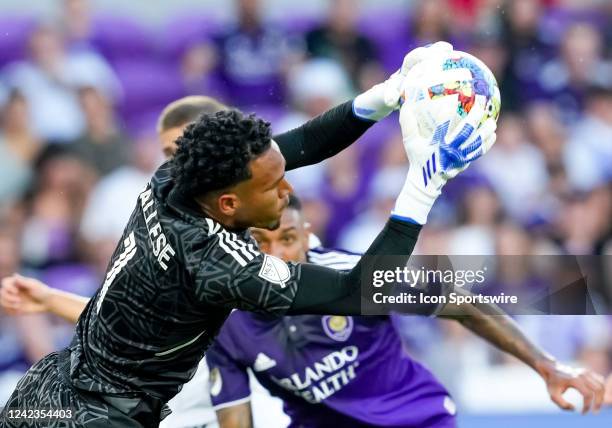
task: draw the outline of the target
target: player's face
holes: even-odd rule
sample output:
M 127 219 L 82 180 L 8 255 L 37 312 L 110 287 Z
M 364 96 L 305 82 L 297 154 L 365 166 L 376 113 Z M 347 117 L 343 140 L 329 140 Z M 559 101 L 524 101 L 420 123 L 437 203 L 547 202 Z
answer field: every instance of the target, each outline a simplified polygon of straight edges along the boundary
M 279 227 L 282 214 L 288 203 L 288 198 L 293 189 L 285 178 L 285 160 L 276 143 L 272 141 L 271 147 L 257 158 L 250 162 L 251 178 L 236 185 L 232 190 L 238 199 L 233 217 L 236 227 L 255 227 L 273 230 Z
M 160 132 L 159 137 L 161 144 L 162 150 L 166 159 L 172 158 L 177 149 L 176 141 L 182 134 L 185 126 L 178 126 Z
M 269 230 L 257 228 L 252 228 L 251 233 L 258 243 L 261 251 L 267 254 L 275 256 L 287 262 L 305 262 L 308 249 L 308 242 L 309 232 L 307 227 L 300 212 L 292 208 L 288 208 L 284 212 L 281 218 L 280 225 L 276 230 Z

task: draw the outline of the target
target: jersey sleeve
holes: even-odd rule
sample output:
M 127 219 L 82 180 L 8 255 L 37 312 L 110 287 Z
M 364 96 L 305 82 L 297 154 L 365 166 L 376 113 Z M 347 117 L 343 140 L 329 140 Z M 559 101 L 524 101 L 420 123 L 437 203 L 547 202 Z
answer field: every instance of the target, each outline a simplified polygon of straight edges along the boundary
M 242 240 L 231 232 L 224 231 L 216 237 L 214 249 L 204 254 L 195 272 L 195 289 L 196 299 L 205 305 L 211 305 L 279 316 L 284 315 L 292 305 L 297 292 L 300 269 L 299 264 L 287 263 L 273 256 L 262 254 L 252 242 Z
M 209 378 L 209 392 L 214 409 L 217 410 L 246 402 L 250 400 L 251 393 L 247 368 L 234 357 L 233 347 L 232 342 L 224 335 L 223 330 L 206 353 L 206 360 L 210 371 Z

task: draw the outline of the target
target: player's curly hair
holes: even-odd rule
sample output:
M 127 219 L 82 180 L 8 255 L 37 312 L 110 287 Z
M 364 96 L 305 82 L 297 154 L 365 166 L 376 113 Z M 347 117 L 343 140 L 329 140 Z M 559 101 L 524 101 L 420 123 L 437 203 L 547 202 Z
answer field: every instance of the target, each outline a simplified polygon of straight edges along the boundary
M 271 143 L 270 124 L 254 115 L 247 116 L 236 110 L 225 110 L 210 114 L 203 114 L 194 122 L 187 126 L 182 136 L 177 139 L 178 149 L 172 161 L 175 184 L 184 195 L 195 197 L 202 196 L 212 191 L 223 189 L 234 185 L 251 177 L 249 162 L 259 156 L 269 148 Z

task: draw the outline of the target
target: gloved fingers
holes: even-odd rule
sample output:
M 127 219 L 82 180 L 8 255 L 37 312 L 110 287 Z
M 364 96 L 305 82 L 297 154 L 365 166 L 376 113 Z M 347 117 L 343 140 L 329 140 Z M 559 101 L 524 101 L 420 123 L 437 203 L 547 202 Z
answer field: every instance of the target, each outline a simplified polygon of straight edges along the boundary
M 483 154 L 488 152 L 494 143 L 496 138 L 497 122 L 493 117 L 486 119 L 478 129 L 476 135 L 480 137 L 483 142 L 482 149 L 483 147 Z
M 414 106 L 410 103 L 406 103 L 400 108 L 399 120 L 402 133 L 403 140 L 405 145 L 409 143 L 412 139 L 420 139 L 419 133 L 418 124 L 414 110 Z
M 465 159 L 469 161 L 474 160 L 473 155 L 479 153 L 478 157 L 482 156 L 483 153 L 482 148 L 482 140 L 480 136 L 476 136 L 478 137 L 472 141 L 463 148 L 459 150 Z
M 453 51 L 453 46 L 449 43 L 444 41 L 440 41 L 426 46 L 416 48 L 409 52 L 404 58 L 402 65 L 399 72 L 404 76 L 417 64 L 427 58 L 445 54 Z
M 479 126 L 475 132 L 472 132 L 470 136 L 459 147 L 460 150 L 462 150 L 472 146 L 477 139 L 480 139 L 481 141 L 485 141 L 491 137 L 495 132 L 497 127 L 497 123 L 493 118 L 489 118 Z
M 455 128 L 448 136 L 447 140 L 452 147 L 458 148 L 472 135 L 474 130 L 477 129 L 485 113 L 486 99 L 483 95 L 476 95 L 474 103 L 466 116 Z

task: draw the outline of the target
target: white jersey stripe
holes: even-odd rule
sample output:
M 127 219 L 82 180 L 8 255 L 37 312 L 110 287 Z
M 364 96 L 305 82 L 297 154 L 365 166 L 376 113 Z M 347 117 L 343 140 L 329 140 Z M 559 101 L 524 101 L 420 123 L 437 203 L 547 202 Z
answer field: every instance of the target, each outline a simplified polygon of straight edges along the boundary
M 100 294 L 96 307 L 97 312 L 99 313 L 101 306 L 110 286 L 123 267 L 132 259 L 135 254 L 137 249 L 135 239 L 134 232 L 131 232 L 129 236 L 124 241 L 124 250 L 120 255 L 107 275 Z
M 162 352 L 155 353 L 155 356 L 164 356 L 172 353 L 190 345 L 197 341 L 205 332 L 205 330 L 198 335 L 189 341 L 173 348 Z
M 323 253 L 308 251 L 308 261 L 337 270 L 345 270 L 352 269 L 359 261 L 361 257 L 358 255 L 348 254 L 335 251 L 330 251 Z
M 322 260 L 326 260 L 335 258 L 339 258 L 347 260 L 352 260 L 357 259 L 357 260 L 361 258 L 361 256 L 357 255 L 343 253 L 334 251 L 327 253 L 320 253 L 312 251 L 309 251 L 309 255 L 310 257 Z
M 209 218 L 205 218 L 208 228 L 208 234 L 209 236 L 218 232 L 218 231 L 221 227 L 220 224 L 219 224 L 215 222 L 211 219 Z
M 219 244 L 222 249 L 231 256 L 243 267 L 247 265 L 247 262 L 234 250 L 229 247 L 225 241 L 225 237 L 226 236 L 221 233 L 217 234 L 219 238 Z
M 226 237 L 228 244 L 236 250 L 241 252 L 245 256 L 247 260 L 251 260 L 255 257 L 252 253 L 248 252 L 248 250 L 245 243 L 237 239 L 236 235 L 225 231 L 220 232 Z

